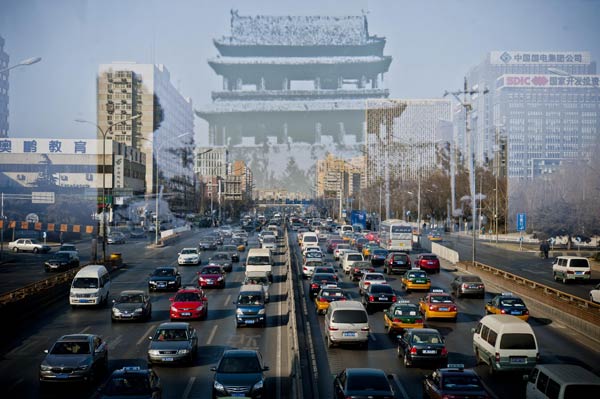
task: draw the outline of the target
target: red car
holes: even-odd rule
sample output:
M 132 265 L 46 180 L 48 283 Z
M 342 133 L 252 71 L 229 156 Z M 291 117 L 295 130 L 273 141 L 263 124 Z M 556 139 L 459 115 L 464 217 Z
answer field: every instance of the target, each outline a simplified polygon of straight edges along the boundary
M 201 288 L 212 287 L 225 288 L 225 273 L 222 267 L 218 265 L 207 265 L 202 268 L 200 272 L 198 272 L 198 284 Z
M 206 319 L 208 312 L 208 299 L 200 288 L 192 287 L 185 287 L 178 290 L 174 297 L 169 298 L 171 302 L 170 311 L 170 320 L 195 319 Z
M 425 271 L 429 273 L 440 273 L 440 262 L 438 258 L 435 254 L 420 254 L 415 261 L 415 267 Z

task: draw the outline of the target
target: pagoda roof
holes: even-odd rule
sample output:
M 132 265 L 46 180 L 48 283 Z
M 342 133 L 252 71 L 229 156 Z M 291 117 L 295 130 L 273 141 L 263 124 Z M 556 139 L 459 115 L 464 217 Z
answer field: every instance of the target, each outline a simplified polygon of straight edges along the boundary
M 366 16 L 269 16 L 265 15 L 251 16 L 240 16 L 236 10 L 231 10 L 231 35 L 214 41 L 220 44 L 242 45 L 289 46 L 348 46 L 365 45 L 372 42 L 384 40 L 375 36 L 369 36 Z
M 225 65 L 312 65 L 332 65 L 355 64 L 382 63 L 381 62 L 391 63 L 391 56 L 331 56 L 329 57 L 216 57 L 209 60 L 209 64 L 214 65 L 218 64 Z
M 311 112 L 334 111 L 364 111 L 366 108 L 366 99 L 341 99 L 339 100 L 320 100 L 298 101 L 223 101 L 215 102 L 200 109 L 195 111 L 196 115 L 203 118 L 215 114 L 244 113 L 267 112 Z

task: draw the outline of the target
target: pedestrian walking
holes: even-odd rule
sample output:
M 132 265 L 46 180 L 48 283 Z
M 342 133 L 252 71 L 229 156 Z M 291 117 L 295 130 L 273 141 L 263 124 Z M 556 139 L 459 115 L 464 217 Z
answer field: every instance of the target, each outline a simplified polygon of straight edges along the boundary
M 549 245 L 547 241 L 543 241 L 540 245 L 540 254 L 544 259 L 548 259 L 549 251 Z

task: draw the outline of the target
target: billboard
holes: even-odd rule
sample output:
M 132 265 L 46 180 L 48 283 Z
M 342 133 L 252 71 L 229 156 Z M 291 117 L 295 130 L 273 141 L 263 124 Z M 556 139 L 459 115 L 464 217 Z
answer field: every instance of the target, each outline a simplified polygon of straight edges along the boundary
M 565 52 L 547 51 L 492 51 L 490 54 L 490 63 L 494 65 L 520 65 L 527 64 L 531 65 L 542 64 L 575 64 L 579 65 L 590 64 L 591 60 L 590 52 L 584 51 Z
M 496 88 L 510 87 L 531 88 L 541 87 L 546 88 L 569 88 L 578 87 L 582 88 L 589 87 L 600 87 L 600 75 L 585 75 L 559 76 L 551 74 L 507 74 L 499 77 L 496 82 Z

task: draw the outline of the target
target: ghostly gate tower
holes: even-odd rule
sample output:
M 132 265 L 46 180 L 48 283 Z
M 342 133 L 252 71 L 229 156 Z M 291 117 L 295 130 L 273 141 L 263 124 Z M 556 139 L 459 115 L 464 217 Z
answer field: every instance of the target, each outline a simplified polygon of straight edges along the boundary
M 388 98 L 390 92 L 382 86 L 384 73 L 388 71 L 393 57 L 383 55 L 386 38 L 370 35 L 366 16 L 241 16 L 234 9 L 231 13 L 231 35 L 213 40 L 220 55 L 208 60 L 209 65 L 222 79 L 222 90 L 212 92 L 212 103 L 195 112 L 209 123 L 209 145 L 227 146 L 233 159 L 243 159 L 253 171 L 257 187 L 279 186 L 288 190 L 309 192 L 314 185 L 315 163 L 329 153 L 344 157 L 360 156 L 359 148 L 365 143 L 365 109 L 367 100 Z

